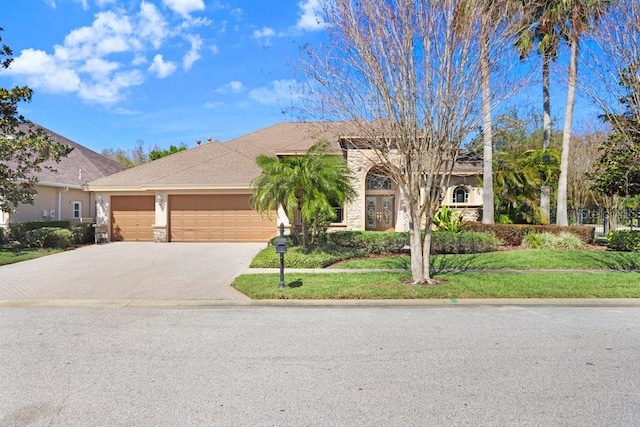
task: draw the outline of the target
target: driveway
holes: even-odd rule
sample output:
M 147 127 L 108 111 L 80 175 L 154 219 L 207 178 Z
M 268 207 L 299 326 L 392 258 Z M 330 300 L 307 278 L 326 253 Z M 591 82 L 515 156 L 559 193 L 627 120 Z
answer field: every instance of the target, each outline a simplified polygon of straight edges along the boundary
M 145 300 L 227 300 L 244 301 L 250 299 L 230 286 L 234 279 L 245 271 L 253 257 L 264 247 L 265 243 L 168 243 L 119 242 L 100 245 L 92 245 L 32 260 L 0 267 L 0 300 L 103 300 L 122 299 Z

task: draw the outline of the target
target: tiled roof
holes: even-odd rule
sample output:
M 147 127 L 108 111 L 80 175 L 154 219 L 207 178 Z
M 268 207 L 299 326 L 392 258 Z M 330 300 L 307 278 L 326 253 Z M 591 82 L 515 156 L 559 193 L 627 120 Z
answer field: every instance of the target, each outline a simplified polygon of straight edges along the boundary
M 89 190 L 100 191 L 151 188 L 249 188 L 254 178 L 261 173 L 255 162 L 256 157 L 261 154 L 270 155 L 304 154 L 315 142 L 322 140 L 328 141 L 332 150 L 339 153 L 342 149 L 339 141 L 341 136 L 355 134 L 355 128 L 348 122 L 282 122 L 223 143 L 211 142 L 90 182 Z
M 47 133 L 56 141 L 70 146 L 72 149 L 67 156 L 63 158 L 57 163 L 52 161 L 43 163 L 43 166 L 48 166 L 53 167 L 54 171 L 47 169 L 43 167 L 40 172 L 34 174 L 38 181 L 63 185 L 81 186 L 91 181 L 122 171 L 126 168 L 118 163 L 79 144 L 41 126 L 34 125 Z

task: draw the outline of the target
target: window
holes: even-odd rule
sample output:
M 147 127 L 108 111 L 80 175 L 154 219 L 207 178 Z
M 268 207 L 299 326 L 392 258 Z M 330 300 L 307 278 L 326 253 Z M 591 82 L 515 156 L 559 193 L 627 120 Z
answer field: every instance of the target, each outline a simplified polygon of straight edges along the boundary
M 387 176 L 380 173 L 371 173 L 367 176 L 366 185 L 366 190 L 392 190 L 392 184 L 391 179 Z
M 469 203 L 469 192 L 465 187 L 459 186 L 454 189 L 453 194 L 453 198 L 452 202 L 455 203 Z
M 82 217 L 82 202 L 80 201 L 74 201 L 72 202 L 73 210 L 73 218 L 77 218 L 78 219 Z

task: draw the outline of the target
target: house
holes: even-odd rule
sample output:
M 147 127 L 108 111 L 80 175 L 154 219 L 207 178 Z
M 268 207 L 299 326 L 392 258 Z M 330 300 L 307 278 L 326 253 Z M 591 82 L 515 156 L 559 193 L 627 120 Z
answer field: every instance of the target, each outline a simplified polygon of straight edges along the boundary
M 90 181 L 122 171 L 125 167 L 114 161 L 47 129 L 40 127 L 58 142 L 63 143 L 71 147 L 71 152 L 58 163 L 52 162 L 45 163 L 56 170 L 43 169 L 35 175 L 39 179 L 36 187 L 37 195 L 33 204 L 21 204 L 11 213 L 0 212 L 0 227 L 5 227 L 12 222 L 37 221 L 52 221 L 67 220 L 73 223 L 88 222 L 93 222 L 95 217 L 95 200 L 92 194 L 84 190 L 84 186 Z
M 343 135 L 350 135 L 347 123 L 313 123 L 285 122 L 268 127 L 224 143 L 212 142 L 111 175 L 89 182 L 87 189 L 95 194 L 98 226 L 107 229 L 111 241 L 127 240 L 169 242 L 224 241 L 264 241 L 276 235 L 278 224 L 290 225 L 282 210 L 263 217 L 251 209 L 249 202 L 252 192 L 251 182 L 262 172 L 254 160 L 260 154 L 284 156 L 304 154 L 312 144 L 320 140 L 329 141 L 336 154 L 343 154 L 355 175 L 358 196 L 354 202 L 336 209 L 340 217 L 331 229 L 374 230 L 406 230 L 407 226 L 403 208 L 398 191 L 390 179 L 379 172 L 363 151 L 351 149 Z M 444 203 L 476 216 L 482 204 L 482 196 L 478 181 L 482 161 L 469 157 L 457 164 Z

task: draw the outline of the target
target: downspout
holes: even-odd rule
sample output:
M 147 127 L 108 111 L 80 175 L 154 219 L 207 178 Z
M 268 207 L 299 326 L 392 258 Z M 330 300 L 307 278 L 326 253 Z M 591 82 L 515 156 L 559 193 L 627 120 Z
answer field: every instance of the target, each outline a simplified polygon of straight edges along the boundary
M 69 187 L 63 187 L 63 189 L 62 190 L 58 192 L 58 196 L 57 215 L 57 220 L 60 221 L 61 221 L 61 199 L 62 193 L 67 192 L 69 189 Z

